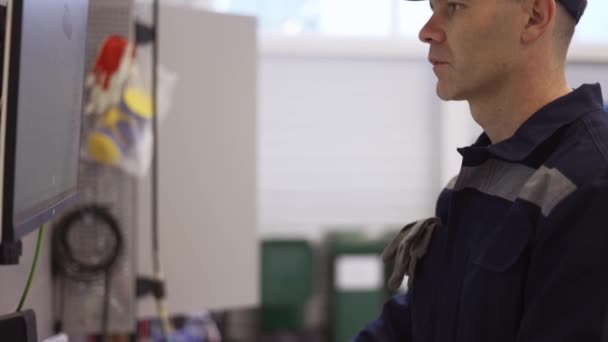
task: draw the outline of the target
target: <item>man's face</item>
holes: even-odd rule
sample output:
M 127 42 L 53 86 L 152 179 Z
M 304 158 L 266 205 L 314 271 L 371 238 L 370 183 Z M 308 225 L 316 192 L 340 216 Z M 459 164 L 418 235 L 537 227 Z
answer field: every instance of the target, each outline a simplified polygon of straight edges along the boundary
M 442 100 L 469 100 L 488 95 L 507 85 L 518 68 L 520 58 L 520 32 L 522 20 L 522 6 L 517 0 L 431 0 L 433 15 L 419 33 L 419 38 L 430 45 L 429 59 L 433 65 L 433 70 L 438 79 L 437 94 Z

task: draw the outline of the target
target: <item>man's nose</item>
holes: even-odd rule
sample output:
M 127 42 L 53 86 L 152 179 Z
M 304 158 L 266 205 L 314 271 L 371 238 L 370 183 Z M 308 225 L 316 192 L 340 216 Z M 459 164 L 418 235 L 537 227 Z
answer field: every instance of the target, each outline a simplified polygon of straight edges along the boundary
M 438 44 L 444 41 L 446 36 L 444 30 L 438 25 L 437 18 L 434 14 L 422 28 L 419 33 L 419 40 L 425 43 L 434 44 Z

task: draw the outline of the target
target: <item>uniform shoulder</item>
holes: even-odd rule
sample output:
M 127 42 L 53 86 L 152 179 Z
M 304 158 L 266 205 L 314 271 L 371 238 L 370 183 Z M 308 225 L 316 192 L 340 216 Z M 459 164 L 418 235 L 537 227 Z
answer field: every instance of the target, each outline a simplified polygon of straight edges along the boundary
M 585 183 L 608 170 L 608 113 L 601 111 L 595 111 L 584 116 L 566 128 L 554 153 L 545 161 L 544 166 L 548 168 L 557 170 L 573 183 L 578 186 L 582 186 Z

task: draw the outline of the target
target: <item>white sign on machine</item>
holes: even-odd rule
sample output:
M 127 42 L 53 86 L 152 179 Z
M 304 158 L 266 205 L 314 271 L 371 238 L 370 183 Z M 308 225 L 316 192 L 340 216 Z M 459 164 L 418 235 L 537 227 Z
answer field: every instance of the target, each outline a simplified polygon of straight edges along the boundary
M 336 273 L 335 276 L 335 288 L 344 291 L 355 291 L 376 290 L 382 287 L 383 283 L 383 263 L 378 255 L 371 254 L 369 255 L 357 255 L 341 256 L 336 259 L 335 264 Z

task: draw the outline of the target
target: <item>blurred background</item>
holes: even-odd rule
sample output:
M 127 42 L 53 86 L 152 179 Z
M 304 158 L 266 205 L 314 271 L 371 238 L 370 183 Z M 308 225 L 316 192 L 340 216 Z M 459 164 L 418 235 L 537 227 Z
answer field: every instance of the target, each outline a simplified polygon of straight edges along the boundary
M 65 331 L 72 340 L 159 341 L 171 337 L 173 341 L 319 341 L 346 342 L 379 313 L 383 303 L 393 294 L 385 287 L 388 268 L 378 258 L 386 244 L 406 223 L 433 215 L 438 193 L 459 170 L 460 157 L 455 148 L 471 144 L 481 132 L 470 117 L 467 103 L 441 102 L 435 95 L 435 77 L 427 60 L 427 46 L 417 40 L 418 32 L 432 13 L 427 3 L 390 0 L 162 0 L 158 30 L 160 65 L 154 66 L 150 41 L 138 46 L 137 61 L 143 84 L 151 84 L 150 69 L 159 73 L 159 96 L 165 96 L 165 117 L 160 120 L 158 179 L 151 175 L 149 167 L 134 173 L 129 168 L 82 162 L 81 187 L 87 201 L 105 203 L 121 223 L 126 245 L 112 277 L 112 287 L 102 280 L 64 285 L 51 268 L 51 242 L 47 240 L 29 303 L 36 310 L 41 337 Z M 571 87 L 598 82 L 608 87 L 608 1 L 592 1 L 578 27 L 570 53 L 567 73 Z M 89 70 L 101 43 L 112 33 L 134 40 L 136 23 L 147 29 L 153 26 L 153 1 L 91 0 L 89 23 Z M 157 302 L 135 292 L 144 275 L 154 275 L 153 220 L 158 219 L 160 253 L 171 327 L 163 336 Z M 10 309 L 28 271 L 35 237 L 26 237 L 22 265 L 0 271 L 1 286 L 0 309 Z M 104 291 L 110 299 L 109 324 L 105 332 L 99 329 Z M 96 229 L 80 239 L 100 240 Z M 153 207 L 154 186 L 158 187 L 158 207 Z

